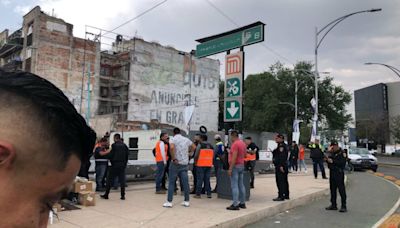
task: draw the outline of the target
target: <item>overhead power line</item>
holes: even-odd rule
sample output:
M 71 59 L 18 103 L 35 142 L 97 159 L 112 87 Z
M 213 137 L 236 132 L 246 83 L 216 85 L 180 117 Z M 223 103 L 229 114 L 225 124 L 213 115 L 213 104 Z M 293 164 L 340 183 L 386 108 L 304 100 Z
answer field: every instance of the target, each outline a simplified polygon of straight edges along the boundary
M 226 14 L 214 4 L 209 0 L 206 0 L 207 3 L 213 8 L 217 11 L 228 20 L 233 24 L 238 27 L 240 27 L 238 23 L 237 23 L 230 17 Z
M 169 0 L 165 0 L 163 1 L 158 3 L 152 7 L 148 9 L 131 19 L 116 27 L 105 33 L 106 34 L 110 32 L 112 32 L 116 30 L 137 19 L 153 10 L 158 7 L 167 2 Z
M 240 27 L 240 25 L 234 20 L 230 17 L 218 7 L 214 4 L 210 1 L 212 0 L 206 0 L 206 2 L 220 14 L 237 27 Z M 273 49 L 265 44 L 264 43 L 260 44 L 269 51 L 271 52 L 280 58 L 292 64 L 294 64 L 291 60 L 285 57 L 278 52 Z

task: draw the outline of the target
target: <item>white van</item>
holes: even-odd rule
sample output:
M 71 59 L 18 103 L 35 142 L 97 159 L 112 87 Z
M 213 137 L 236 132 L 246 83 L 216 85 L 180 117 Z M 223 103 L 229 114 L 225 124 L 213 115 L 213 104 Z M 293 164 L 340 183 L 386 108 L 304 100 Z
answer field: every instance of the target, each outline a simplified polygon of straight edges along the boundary
M 110 134 L 110 147 L 114 142 L 114 134 L 120 134 L 124 142 L 129 148 L 128 165 L 126 173 L 128 175 L 137 178 L 147 177 L 151 178 L 154 174 L 156 167 L 155 159 L 152 151 L 153 151 L 155 145 L 159 139 L 162 130 L 156 129 L 158 130 L 144 130 L 124 132 L 114 132 Z M 94 159 L 91 159 L 91 163 L 90 172 L 94 172 L 95 168 L 95 164 Z

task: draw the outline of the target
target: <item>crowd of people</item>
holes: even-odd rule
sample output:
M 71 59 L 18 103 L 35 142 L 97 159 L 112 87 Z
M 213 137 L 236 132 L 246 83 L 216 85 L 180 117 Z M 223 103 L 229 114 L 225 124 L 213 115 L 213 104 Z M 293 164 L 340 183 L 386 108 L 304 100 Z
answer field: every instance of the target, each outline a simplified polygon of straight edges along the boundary
M 157 165 L 155 181 L 155 194 L 167 194 L 167 201 L 162 205 L 170 209 L 173 205 L 172 201 L 177 189 L 176 182 L 179 180 L 181 191 L 184 196 L 183 206 L 190 207 L 189 196 L 192 193 L 194 198 L 201 198 L 203 194 L 208 198 L 212 198 L 212 193 L 216 193 L 218 189 L 218 177 L 214 189 L 212 189 L 210 180 L 213 167 L 216 177 L 220 174 L 222 170 L 225 170 L 230 178 L 233 202 L 227 209 L 230 210 L 237 210 L 246 208 L 245 201 L 245 189 L 243 181 L 243 174 L 246 169 L 250 174 L 250 187 L 254 189 L 254 173 L 255 163 L 258 158 L 259 149 L 249 136 L 242 142 L 237 131 L 232 131 L 230 135 L 232 144 L 229 149 L 225 147 L 220 135 L 214 135 L 215 145 L 210 144 L 207 134 L 196 134 L 192 140 L 181 135 L 180 129 L 174 128 L 172 138 L 166 133 L 161 133 L 160 139 L 156 144 L 153 152 Z M 193 188 L 191 192 L 188 179 L 189 161 L 193 158 L 193 166 L 192 170 L 193 178 Z M 162 183 L 166 178 L 168 175 L 168 188 Z
M 107 140 L 103 139 L 95 146 L 96 134 L 89 126 L 61 90 L 48 81 L 33 74 L 25 72 L 8 73 L 0 70 L 0 136 L 0 186 L 2 190 L 0 196 L 2 223 L 5 227 L 44 227 L 47 223 L 49 213 L 52 209 L 52 205 L 67 193 L 76 175 L 87 177 L 90 164 L 90 152 L 94 150 L 96 162 L 96 180 L 98 187 L 106 191 L 101 197 L 105 199 L 109 198 L 110 189 L 117 177 L 121 187 L 121 200 L 125 200 L 125 171 L 127 166 L 129 150 L 118 133 L 114 135 L 114 142 L 109 149 Z M 230 149 L 224 147 L 220 136 L 215 136 L 216 144 L 211 146 L 206 135 L 197 135 L 194 141 L 182 136 L 180 129 L 175 128 L 171 139 L 166 133 L 162 133 L 154 151 L 157 164 L 156 193 L 161 194 L 166 192 L 165 180 L 168 175 L 168 195 L 163 207 L 171 207 L 178 177 L 184 196 L 183 206 L 190 207 L 189 196 L 190 192 L 188 179 L 189 161 L 192 157 L 195 161 L 193 170 L 195 183 L 193 192 L 198 199 L 204 191 L 209 199 L 212 195 L 210 180 L 212 166 L 218 175 L 224 169 L 230 178 L 233 203 L 226 209 L 237 210 L 246 208 L 245 200 L 244 171 L 249 170 L 251 177 L 251 187 L 254 187 L 254 169 L 257 158 L 258 148 L 249 137 L 242 141 L 237 131 L 230 132 L 231 144 Z M 317 179 L 319 166 L 323 178 L 327 179 L 324 168 L 324 161 L 328 164 L 330 175 L 331 204 L 326 210 L 338 210 L 336 199 L 338 189 L 341 197 L 341 212 L 346 212 L 346 194 L 344 182 L 344 169 L 348 156 L 335 141 L 331 143 L 328 155 L 324 155 L 318 140 L 309 145 L 313 162 L 314 175 Z M 299 149 L 294 141 L 290 150 L 284 142 L 284 136 L 279 133 L 276 137 L 277 148 L 272 153 L 279 196 L 273 200 L 280 201 L 290 199 L 288 178 L 289 166 L 296 171 L 298 167 L 297 160 L 304 169 L 304 148 L 301 144 Z M 35 134 L 25 134 L 31 130 L 35 128 Z M 216 191 L 219 185 L 217 178 Z M 108 168 L 108 160 L 112 164 Z
M 241 141 L 238 131 L 231 131 L 230 136 L 230 146 L 226 148 L 220 135 L 216 134 L 214 138 L 215 144 L 210 143 L 206 134 L 196 134 L 192 140 L 182 135 L 180 128 L 174 128 L 172 137 L 167 132 L 162 132 L 153 150 L 156 165 L 155 182 L 155 194 L 167 194 L 167 200 L 162 206 L 168 208 L 173 207 L 173 198 L 179 188 L 175 185 L 178 181 L 181 193 L 184 197 L 183 206 L 190 207 L 190 194 L 199 199 L 204 195 L 208 198 L 212 198 L 212 193 L 218 193 L 218 177 L 213 189 L 211 185 L 211 174 L 213 169 L 216 177 L 224 170 L 230 179 L 232 196 L 232 204 L 226 208 L 230 210 L 246 209 L 245 199 L 246 195 L 244 180 L 244 172 L 248 171 L 250 178 L 249 188 L 254 188 L 255 184 L 254 172 L 259 155 L 259 149 L 250 136 Z M 347 156 L 335 143 L 331 144 L 329 156 L 325 155 L 323 148 L 320 144 L 318 139 L 306 146 L 302 144 L 298 145 L 294 140 L 290 146 L 286 145 L 283 134 L 277 134 L 275 138 L 276 148 L 272 151 L 278 195 L 273 201 L 279 201 L 290 200 L 288 174 L 302 172 L 302 168 L 307 174 L 307 167 L 305 163 L 305 148 L 310 149 L 310 159 L 312 160 L 314 176 L 317 180 L 319 167 L 323 179 L 327 179 L 324 167 L 325 161 L 331 171 L 330 180 L 332 200 L 331 205 L 327 210 L 335 210 L 336 206 L 336 190 L 338 189 L 342 199 L 342 212 L 346 212 L 346 195 L 344 187 L 344 176 L 341 161 Z M 96 191 L 106 191 L 101 197 L 105 199 L 109 198 L 110 188 L 119 183 L 121 190 L 121 200 L 125 200 L 125 170 L 127 166 L 129 149 L 124 143 L 119 134 L 114 134 L 114 143 L 110 148 L 107 136 L 103 138 L 95 145 L 94 155 L 96 164 Z M 190 159 L 194 159 L 191 171 L 193 178 L 193 188 L 190 189 L 189 179 Z

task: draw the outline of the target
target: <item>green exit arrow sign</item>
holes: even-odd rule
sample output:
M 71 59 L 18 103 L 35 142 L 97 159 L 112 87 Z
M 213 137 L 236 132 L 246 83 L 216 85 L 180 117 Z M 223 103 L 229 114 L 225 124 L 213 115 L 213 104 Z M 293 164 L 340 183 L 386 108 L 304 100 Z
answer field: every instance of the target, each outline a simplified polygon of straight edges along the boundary
M 261 22 L 257 22 L 231 31 L 209 37 L 204 38 L 197 40 L 200 44 L 196 46 L 196 51 L 195 55 L 199 58 L 219 53 L 233 49 L 252 44 L 264 41 L 264 30 L 265 24 Z
M 232 122 L 241 121 L 242 119 L 242 104 L 241 99 L 228 99 L 226 98 L 224 102 L 224 121 L 227 122 Z

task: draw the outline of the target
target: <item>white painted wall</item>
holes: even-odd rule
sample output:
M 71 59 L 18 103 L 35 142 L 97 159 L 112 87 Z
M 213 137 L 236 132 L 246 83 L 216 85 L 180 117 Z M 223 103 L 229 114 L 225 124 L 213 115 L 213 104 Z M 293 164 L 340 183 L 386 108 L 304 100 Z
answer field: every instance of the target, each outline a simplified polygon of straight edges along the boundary
M 218 90 L 220 68 L 219 61 L 205 58 L 201 59 L 197 59 L 193 58 L 192 66 L 193 74 L 189 72 L 190 66 L 189 55 L 181 55 L 177 50 L 141 40 L 135 40 L 134 49 L 132 52 L 130 79 L 128 115 L 128 120 L 149 122 L 152 119 L 157 119 L 162 123 L 168 124 L 179 127 L 183 129 L 187 129 L 184 123 L 183 112 L 190 99 L 196 105 L 189 129 L 196 130 L 202 125 L 206 126 L 209 131 L 216 131 L 218 127 L 218 110 L 219 88 Z

